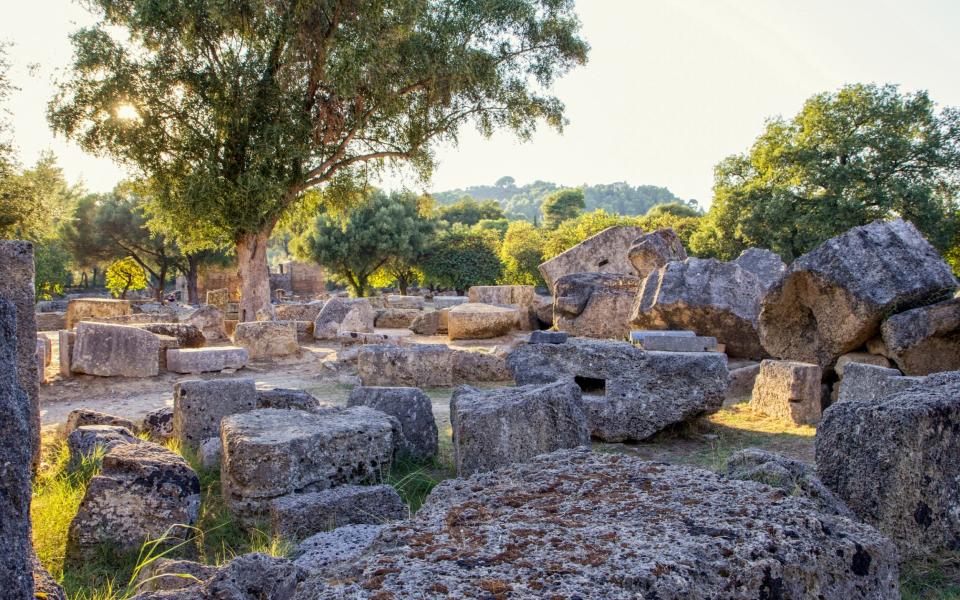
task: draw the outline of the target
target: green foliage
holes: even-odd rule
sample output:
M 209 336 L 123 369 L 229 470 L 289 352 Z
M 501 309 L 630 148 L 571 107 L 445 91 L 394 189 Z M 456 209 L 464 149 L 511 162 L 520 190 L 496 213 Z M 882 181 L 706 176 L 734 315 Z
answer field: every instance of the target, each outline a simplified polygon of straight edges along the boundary
M 659 206 L 654 208 L 646 215 L 637 219 L 636 224 L 646 232 L 651 232 L 659 229 L 670 228 L 676 232 L 686 249 L 690 253 L 690 239 L 699 229 L 701 218 L 694 210 L 692 215 L 682 215 L 670 210 L 656 211 Z
M 113 296 L 119 298 L 126 298 L 127 291 L 134 290 L 142 290 L 147 288 L 148 284 L 146 273 L 139 263 L 130 256 L 111 263 L 106 272 L 106 286 Z
M 72 35 L 76 58 L 69 77 L 50 106 L 49 119 L 55 130 L 78 142 L 86 150 L 110 156 L 139 170 L 166 192 L 155 199 L 164 213 L 189 217 L 200 228 L 212 228 L 233 241 L 270 230 L 312 188 L 342 179 L 356 181 L 395 162 L 409 164 L 424 177 L 432 170 L 434 142 L 455 142 L 460 126 L 473 123 L 485 135 L 503 127 L 526 139 L 541 121 L 559 129 L 564 123 L 562 103 L 543 93 L 555 79 L 586 60 L 588 46 L 578 37 L 580 26 L 570 0 L 497 0 L 468 4 L 453 0 L 404 0 L 339 3 L 332 9 L 327 2 L 262 3 L 245 0 L 225 4 L 219 0 L 167 3 L 161 11 L 154 0 L 91 0 L 88 4 L 100 21 Z
M 714 203 L 690 242 L 695 253 L 730 259 L 749 246 L 770 248 L 789 261 L 851 227 L 898 216 L 913 222 L 938 250 L 947 251 L 958 232 L 960 206 L 957 200 L 960 189 L 960 110 L 950 108 L 938 109 L 925 92 L 901 93 L 896 86 L 856 85 L 843 86 L 838 92 L 820 94 L 808 99 L 800 113 L 789 121 L 779 118 L 770 120 L 748 153 L 728 157 L 715 167 Z
M 51 238 L 34 244 L 35 279 L 36 299 L 50 299 L 55 296 L 63 294 L 64 288 L 71 283 L 71 275 L 68 267 L 71 257 L 69 253 L 58 240 Z
M 79 195 L 79 189 L 68 185 L 52 153 L 44 152 L 34 167 L 19 172 L 14 163 L 0 164 L 0 238 L 38 240 L 52 236 L 71 210 Z
M 582 213 L 585 207 L 584 194 L 582 189 L 563 189 L 548 195 L 541 207 L 541 211 L 544 217 L 544 226 L 548 229 L 555 229 L 563 222 L 575 218 Z
M 511 223 L 507 218 L 501 218 L 499 219 L 482 219 L 474 225 L 474 228 L 480 231 L 491 231 L 496 233 L 501 243 Z
M 515 221 L 510 223 L 500 248 L 500 258 L 503 264 L 502 284 L 543 286 L 545 283 L 538 269 L 538 265 L 543 263 L 544 239 L 542 230 L 525 221 Z
M 496 233 L 491 231 L 481 231 L 461 226 L 455 226 L 438 234 L 422 266 L 425 282 L 441 288 L 453 289 L 462 294 L 470 287 L 476 285 L 494 285 L 502 275 L 502 265 L 498 256 L 498 239 Z
M 293 252 L 299 257 L 315 261 L 349 286 L 356 296 L 365 296 L 369 290 L 371 276 L 384 267 L 393 269 L 392 275 L 402 277 L 406 268 L 412 269 L 429 244 L 434 224 L 420 215 L 418 197 L 408 193 L 396 193 L 388 195 L 379 191 L 371 191 L 365 200 L 348 213 L 337 215 L 322 213 L 315 218 L 313 229 L 307 231 L 292 244 Z
M 610 227 L 617 226 L 635 226 L 639 223 L 637 218 L 610 214 L 601 209 L 591 212 L 585 213 L 576 218 L 562 223 L 555 229 L 546 233 L 544 245 L 544 261 L 552 258 L 594 235 Z
M 489 200 L 478 202 L 468 196 L 450 205 L 440 207 L 437 211 L 438 218 L 451 224 L 475 225 L 482 220 L 499 220 L 505 218 L 503 211 L 497 201 Z

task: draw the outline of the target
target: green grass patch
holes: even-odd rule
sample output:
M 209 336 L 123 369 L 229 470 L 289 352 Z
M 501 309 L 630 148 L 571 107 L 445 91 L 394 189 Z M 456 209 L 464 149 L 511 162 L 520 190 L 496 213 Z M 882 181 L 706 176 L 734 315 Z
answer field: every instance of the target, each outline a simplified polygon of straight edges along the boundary
M 923 560 L 914 561 L 901 565 L 901 597 L 905 600 L 960 600 L 960 552 L 953 552 Z

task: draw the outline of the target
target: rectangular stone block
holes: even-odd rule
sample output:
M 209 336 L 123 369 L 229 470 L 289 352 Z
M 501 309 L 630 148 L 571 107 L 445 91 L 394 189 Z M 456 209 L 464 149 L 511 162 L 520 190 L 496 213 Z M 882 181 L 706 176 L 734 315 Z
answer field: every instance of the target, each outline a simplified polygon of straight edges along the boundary
M 68 378 L 73 376 L 71 368 L 72 355 L 76 338 L 76 333 L 68 330 L 62 330 L 58 332 L 59 371 L 62 378 Z
M 362 346 L 358 356 L 358 374 L 364 386 L 449 387 L 453 385 L 453 353 L 446 345 L 434 344 L 418 344 L 401 346 L 384 344 Z
M 779 418 L 792 421 L 798 424 L 815 424 L 820 420 L 822 408 L 822 370 L 818 365 L 791 361 L 763 360 L 753 391 L 750 406 L 754 410 Z
M 409 517 L 409 509 L 392 486 L 380 484 L 367 486 L 345 485 L 318 492 L 285 496 L 273 500 L 270 504 L 269 513 L 272 533 L 286 540 L 300 541 L 317 533 L 352 524 L 381 524 Z
M 347 484 L 364 484 L 378 482 L 386 475 L 392 462 L 396 442 L 395 433 L 399 428 L 395 420 L 381 412 L 365 407 L 357 406 L 321 415 L 294 410 L 262 409 L 230 416 L 223 419 L 221 434 L 223 452 L 221 474 L 224 498 L 230 508 L 242 519 L 265 514 L 272 500 L 298 492 L 317 492 Z
M 66 316 L 66 329 L 72 329 L 82 320 L 132 315 L 131 301 L 102 298 L 82 298 L 69 300 Z
M 425 299 L 421 296 L 409 295 L 407 296 L 391 294 L 386 297 L 386 304 L 387 308 L 406 309 L 410 309 L 423 310 L 425 303 Z
M 137 327 L 88 322 L 79 322 L 76 328 L 77 336 L 72 358 L 71 369 L 75 373 L 103 376 L 148 377 L 159 375 L 160 337 Z
M 862 401 L 876 402 L 899 391 L 907 389 L 916 384 L 922 382 L 923 378 L 914 376 L 908 377 L 903 375 L 899 370 L 862 363 L 850 363 L 845 366 L 843 379 L 836 385 L 840 385 L 837 402 Z
M 674 337 L 696 337 L 696 333 L 688 330 L 634 330 L 630 332 L 630 342 L 642 344 L 648 338 L 665 336 Z
M 469 302 L 469 298 L 465 296 L 433 296 L 433 302 L 435 309 L 439 310 L 445 308 L 450 308 Z
M 257 407 L 257 391 L 253 379 L 244 378 L 213 380 L 190 380 L 177 383 L 174 387 L 174 407 L 173 426 L 174 436 L 183 442 L 196 447 L 206 439 L 220 435 L 221 421 L 224 417 L 253 410 Z
M 235 345 L 247 348 L 250 359 L 269 358 L 286 356 L 297 353 L 299 349 L 297 330 L 289 321 L 284 322 L 276 321 L 260 321 L 256 322 L 244 322 L 237 325 L 233 335 Z
M 715 337 L 703 336 L 648 336 L 639 344 L 644 350 L 651 351 L 684 352 L 713 352 L 717 351 L 717 340 Z
M 37 312 L 36 317 L 37 331 L 57 331 L 66 327 L 66 312 Z
M 206 347 L 202 348 L 191 348 L 169 349 L 166 354 L 167 370 L 177 373 L 188 374 L 194 374 L 223 371 L 225 369 L 240 369 L 246 366 L 248 359 L 248 353 L 245 348 L 237 347 Z
M 595 272 L 631 274 L 635 272 L 634 268 L 628 257 L 628 252 L 634 241 L 645 233 L 641 227 L 615 226 L 606 229 L 555 257 L 541 264 L 538 268 L 548 287 L 552 292 L 555 282 L 562 276 L 574 273 L 586 273 Z

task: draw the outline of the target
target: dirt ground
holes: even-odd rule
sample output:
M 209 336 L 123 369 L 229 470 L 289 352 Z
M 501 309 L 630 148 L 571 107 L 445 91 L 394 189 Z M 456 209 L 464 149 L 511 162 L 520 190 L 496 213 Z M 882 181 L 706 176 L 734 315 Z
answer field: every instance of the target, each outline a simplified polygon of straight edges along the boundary
M 302 345 L 300 355 L 281 360 L 252 362 L 248 367 L 233 373 L 205 374 L 201 376 L 166 373 L 150 378 L 110 378 L 80 375 L 63 379 L 59 373 L 59 352 L 56 333 L 47 333 L 53 344 L 53 359 L 46 372 L 48 383 L 42 386 L 40 396 L 41 420 L 45 429 L 64 422 L 71 411 L 78 408 L 86 408 L 138 420 L 151 411 L 172 404 L 172 390 L 176 382 L 200 377 L 206 379 L 253 377 L 259 389 L 284 388 L 304 389 L 328 406 L 343 405 L 356 382 L 330 368 L 341 349 L 339 345 L 320 341 Z M 727 457 L 734 451 L 751 446 L 773 450 L 809 463 L 813 463 L 815 428 L 795 425 L 751 412 L 743 398 L 731 401 L 719 412 L 682 427 L 659 434 L 650 440 L 635 444 L 595 444 L 597 451 L 630 453 L 648 460 L 693 464 L 721 470 Z M 443 446 L 450 447 L 449 400 L 453 389 L 425 389 L 431 399 Z M 451 347 L 488 351 L 511 346 L 518 337 L 479 341 L 449 343 Z M 406 330 L 378 330 L 378 332 L 404 336 L 408 343 L 448 343 L 446 336 L 418 336 Z M 485 388 L 503 384 L 481 384 Z

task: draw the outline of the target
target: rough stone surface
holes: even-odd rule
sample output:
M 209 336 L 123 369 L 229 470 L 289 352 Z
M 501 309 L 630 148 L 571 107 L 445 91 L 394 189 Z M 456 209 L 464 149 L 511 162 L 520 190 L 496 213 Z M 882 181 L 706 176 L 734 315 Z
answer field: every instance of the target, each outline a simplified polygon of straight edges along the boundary
M 221 475 L 224 499 L 229 507 L 243 519 L 264 514 L 273 499 L 294 493 L 319 491 L 346 484 L 362 484 L 376 482 L 388 471 L 393 459 L 399 425 L 395 419 L 373 409 L 357 406 L 321 416 L 296 410 L 262 409 L 224 417 L 221 429 L 223 453 Z
M 64 590 L 41 564 L 33 549 L 31 548 L 32 557 L 33 593 L 26 597 L 32 599 L 55 600 L 68 600 Z M 12 598 L 18 597 L 13 594 Z
M 30 398 L 20 384 L 17 372 L 18 365 L 17 310 L 11 301 L 0 298 L 0 437 L 3 441 L 0 445 L 0 510 L 0 586 L 12 600 L 28 600 L 33 598 L 31 523 L 30 519 L 32 447 L 26 441 L 32 438 Z M 2 248 L 0 253 L 6 254 L 9 248 Z
M 72 462 L 78 463 L 83 458 L 93 455 L 97 449 L 101 448 L 106 451 L 118 445 L 127 444 L 138 444 L 141 440 L 129 429 L 123 426 L 103 424 L 99 425 L 86 425 L 75 428 L 67 437 L 67 444 Z
M 381 531 L 385 528 L 385 524 L 361 524 L 342 526 L 330 531 L 325 531 L 312 536 L 300 543 L 297 549 L 294 563 L 314 576 L 334 578 L 367 552 L 373 545 Z
M 421 310 L 409 308 L 385 308 L 376 311 L 374 324 L 376 328 L 392 328 L 403 329 L 410 328 L 416 319 L 423 314 Z
M 555 331 L 535 331 L 530 334 L 529 343 L 534 344 L 542 343 L 553 344 L 560 344 L 565 343 L 568 339 L 569 335 L 567 332 Z
M 269 505 L 271 531 L 286 540 L 299 541 L 320 532 L 352 524 L 380 524 L 409 517 L 409 509 L 392 486 L 381 484 L 368 486 L 344 485 L 318 492 L 290 495 L 275 499 Z
M 761 363 L 757 363 L 730 369 L 729 374 L 729 382 L 726 394 L 726 399 L 729 400 L 749 399 L 751 395 L 757 378 L 760 372 Z
M 210 469 L 219 468 L 221 462 L 222 454 L 221 442 L 219 437 L 212 437 L 200 443 L 198 452 L 200 463 L 205 469 Z
M 247 378 L 200 380 L 190 380 L 177 383 L 174 387 L 173 429 L 175 437 L 187 444 L 196 446 L 206 439 L 220 435 L 221 420 L 229 415 L 253 410 L 257 408 L 257 393 L 254 380 Z
M 358 358 L 358 374 L 364 386 L 448 387 L 453 385 L 453 352 L 444 344 L 423 344 L 404 346 L 385 344 L 375 344 L 361 346 Z
M 173 407 L 164 407 L 150 412 L 144 417 L 141 430 L 149 435 L 152 440 L 159 442 L 165 442 L 173 437 Z
M 287 322 L 271 321 L 260 321 L 256 322 L 243 322 L 238 324 L 233 335 L 234 343 L 247 349 L 251 359 L 258 359 L 287 356 L 299 352 L 299 346 L 296 328 Z
M 715 352 L 719 348 L 715 337 L 697 336 L 655 335 L 643 337 L 638 345 L 643 349 L 649 351 L 688 352 Z
M 634 241 L 628 252 L 628 258 L 637 274 L 641 279 L 646 277 L 650 272 L 663 266 L 669 262 L 676 261 L 683 261 L 687 259 L 687 254 L 679 237 L 672 228 L 664 228 L 641 236 Z
M 566 450 L 466 480 L 450 480 L 439 484 L 413 520 L 387 526 L 369 551 L 353 564 L 351 579 L 330 582 L 319 577 L 306 581 L 302 589 L 305 598 L 373 597 L 418 598 L 427 590 L 442 598 L 600 598 L 617 600 L 656 599 L 662 600 L 713 599 L 735 600 L 788 599 L 899 600 L 897 556 L 892 544 L 871 527 L 818 511 L 815 505 L 759 483 L 729 480 L 706 470 L 646 462 L 625 456 Z
M 460 304 L 469 302 L 469 298 L 465 296 L 434 296 L 433 301 L 434 307 L 438 310 L 446 308 L 451 308 Z
M 764 289 L 768 289 L 778 282 L 785 272 L 787 267 L 779 255 L 767 249 L 755 248 L 748 248 L 742 252 L 734 262 L 744 269 L 756 275 Z
M 722 406 L 729 379 L 725 355 L 718 353 L 691 353 L 645 352 L 626 342 L 615 342 L 574 338 L 563 344 L 519 344 L 508 356 L 508 364 L 518 385 L 523 385 L 573 379 L 583 390 L 588 422 L 592 436 L 603 441 L 614 442 L 645 439 L 669 426 L 715 412 Z
M 418 388 L 412 387 L 368 387 L 360 386 L 353 389 L 348 399 L 347 406 L 364 406 L 383 412 L 396 418 L 401 426 L 397 449 L 398 456 L 404 456 L 415 461 L 423 461 L 436 456 L 438 449 L 438 432 L 429 397 Z
M 58 331 L 58 347 L 59 371 L 61 378 L 69 378 L 73 376 L 71 369 L 72 354 L 76 338 L 76 332 L 65 330 Z
M 36 325 L 38 331 L 58 331 L 66 328 L 66 312 L 36 312 Z
M 840 356 L 835 364 L 834 369 L 838 377 L 843 378 L 846 366 L 853 363 L 868 364 L 885 368 L 889 368 L 892 366 L 890 361 L 884 356 L 862 352 L 852 352 Z
M 190 585 L 176 590 L 153 592 L 142 592 L 129 600 L 295 600 L 297 587 L 307 576 L 307 572 L 285 559 L 258 553 L 252 553 L 237 557 L 224 566 L 219 568 L 202 585 L 194 582 Z
M 149 324 L 140 325 L 140 328 L 155 334 L 173 337 L 177 339 L 179 348 L 199 348 L 204 346 L 206 342 L 203 332 L 195 325 L 184 323 L 151 323 Z
M 960 297 L 955 297 L 943 302 L 906 311 L 892 316 L 882 323 L 881 330 L 882 337 L 887 353 L 904 373 L 911 375 L 926 375 L 934 372 L 960 370 Z
M 816 443 L 817 472 L 822 481 L 849 505 L 858 517 L 890 537 L 897 545 L 903 558 L 960 547 L 960 460 L 960 371 L 933 374 L 905 390 L 896 392 L 876 401 L 852 401 L 838 402 L 826 410 L 817 432 Z
M 759 320 L 761 340 L 765 349 L 775 357 L 819 364 L 823 368 L 831 367 L 842 354 L 858 349 L 880 332 L 881 321 L 888 315 L 936 302 L 953 293 L 958 284 L 948 265 L 911 223 L 896 220 L 857 227 L 829 240 L 797 259 L 764 298 Z
M 74 410 L 69 413 L 64 428 L 64 435 L 68 436 L 79 427 L 91 425 L 110 425 L 124 427 L 132 431 L 136 431 L 136 427 L 133 422 L 125 418 L 84 408 Z
M 533 310 L 539 323 L 541 329 L 547 329 L 552 328 L 554 324 L 553 303 L 553 295 L 535 295 Z
M 589 273 L 593 272 L 631 274 L 635 271 L 628 257 L 628 252 L 634 241 L 645 233 L 638 227 L 616 226 L 604 230 L 557 256 L 539 265 L 539 270 L 547 285 L 548 289 L 552 290 L 556 281 L 562 276 L 577 273 Z
M 77 337 L 73 351 L 71 370 L 76 373 L 103 376 L 146 377 L 156 376 L 159 372 L 159 357 L 161 341 L 157 335 L 133 326 L 82 322 L 77 325 Z
M 318 412 L 322 408 L 319 400 L 309 393 L 303 390 L 279 388 L 275 388 L 270 390 L 257 390 L 257 408 L 271 408 L 289 410 L 300 410 L 310 412 Z
M 629 332 L 632 306 L 642 280 L 632 275 L 603 273 L 577 273 L 563 276 L 556 280 L 553 313 L 555 327 L 572 335 L 608 339 L 625 339 Z
M 134 583 L 135 589 L 141 592 L 179 590 L 196 586 L 198 580 L 202 582 L 214 576 L 219 571 L 217 567 L 192 561 L 164 558 L 159 558 L 144 566 Z
M 509 381 L 513 378 L 506 361 L 507 352 L 494 350 L 490 352 L 479 350 L 453 350 L 452 355 L 454 379 L 460 382 L 498 382 Z
M 570 381 L 482 391 L 466 386 L 458 388 L 453 394 L 450 404 L 450 417 L 453 434 L 454 457 L 458 476 L 468 476 L 474 473 L 491 470 L 515 462 L 522 462 L 540 454 L 589 444 L 590 437 L 580 389 L 576 384 Z
M 77 514 L 72 521 L 68 533 L 67 556 L 74 560 L 82 560 L 102 542 L 109 542 L 124 550 L 138 549 L 145 541 L 158 539 L 166 533 L 182 539 L 191 535 L 189 531 L 176 531 L 176 525 L 192 526 L 197 520 L 200 504 L 200 484 L 197 476 L 182 457 L 156 444 L 142 441 L 136 444 L 119 444 L 110 449 L 104 456 L 101 472 L 91 479 Z
M 906 389 L 923 380 L 918 377 L 904 377 L 899 370 L 861 363 L 852 363 L 845 366 L 843 379 L 839 383 L 838 402 L 865 400 L 875 402 L 879 401 L 898 391 Z
M 213 347 L 181 349 L 168 349 L 166 353 L 166 367 L 169 371 L 185 374 L 198 374 L 208 372 L 217 372 L 227 369 L 240 369 L 245 367 L 248 362 L 249 354 L 246 348 L 217 346 Z
M 441 322 L 443 314 L 442 310 L 434 310 L 436 311 L 422 312 L 410 323 L 409 329 L 415 333 L 421 335 L 434 335 L 441 332 Z M 442 327 L 444 332 L 446 327 Z
M 314 322 L 324 304 L 323 302 L 311 302 L 303 304 L 279 304 L 274 306 L 277 320 L 286 321 L 307 321 Z
M 528 308 L 533 305 L 535 297 L 535 287 L 528 285 L 500 285 L 496 286 L 471 286 L 468 291 L 468 299 L 469 303 L 501 305 L 509 305 Z
M 348 299 L 335 297 L 328 300 L 318 314 L 314 324 L 314 335 L 316 339 L 333 339 L 345 333 L 351 332 L 364 333 L 372 333 L 374 329 L 374 323 L 375 313 L 368 299 Z
M 650 273 L 643 282 L 632 309 L 631 322 L 635 327 L 646 329 L 680 329 L 693 331 L 698 335 L 714 337 L 726 347 L 729 356 L 755 359 L 764 358 L 766 354 L 760 344 L 757 321 L 764 289 L 756 275 L 734 263 L 708 259 L 690 258 L 683 262 L 672 262 Z
M 507 334 L 517 326 L 519 310 L 511 307 L 474 303 L 465 303 L 450 309 L 447 315 L 447 324 L 448 336 L 450 340 L 466 339 L 485 339 L 499 337 Z
M 72 329 L 83 320 L 125 316 L 133 314 L 130 301 L 101 298 L 79 298 L 69 300 L 66 315 L 66 329 Z
M 423 296 L 409 295 L 397 295 L 391 294 L 386 297 L 386 305 L 388 308 L 401 309 L 408 309 L 423 310 L 425 303 Z
M 780 489 L 788 495 L 806 498 L 812 502 L 824 513 L 856 519 L 856 517 L 846 504 L 824 485 L 816 475 L 814 468 L 802 462 L 788 458 L 779 454 L 755 448 L 747 448 L 731 455 L 726 461 L 726 475 L 733 479 L 756 481 Z
M 226 338 L 224 313 L 217 306 L 210 304 L 199 306 L 196 310 L 180 319 L 180 323 L 190 324 L 195 326 L 202 331 L 205 338 L 210 341 L 216 341 Z
M 793 421 L 798 424 L 816 424 L 821 418 L 821 389 L 822 371 L 819 365 L 790 361 L 767 360 L 763 361 L 753 390 L 750 407 L 755 410 L 777 418 Z

